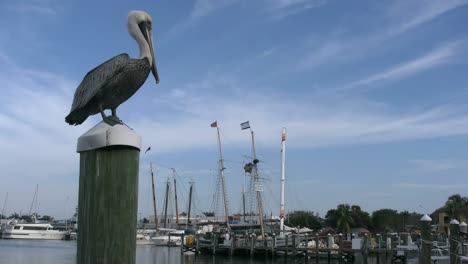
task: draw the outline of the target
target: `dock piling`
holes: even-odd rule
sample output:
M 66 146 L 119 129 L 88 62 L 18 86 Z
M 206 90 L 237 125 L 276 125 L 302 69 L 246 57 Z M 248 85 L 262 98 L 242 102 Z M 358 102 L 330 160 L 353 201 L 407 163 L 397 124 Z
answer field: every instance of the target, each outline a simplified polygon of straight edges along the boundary
M 431 262 L 431 250 L 432 244 L 431 227 L 431 223 L 432 219 L 426 214 L 420 219 L 421 237 L 421 243 L 422 247 L 420 257 L 420 263 L 423 264 L 430 264 Z
M 141 139 L 134 131 L 124 125 L 110 126 L 102 121 L 84 134 L 78 140 L 77 151 L 80 155 L 79 190 L 78 211 L 77 264 L 112 263 L 125 263 L 134 264 L 136 260 L 136 234 L 138 191 L 138 180 L 140 145 Z
M 459 223 L 456 219 L 452 219 L 450 222 L 450 234 L 449 239 L 450 243 L 450 262 L 451 264 L 455 264 L 457 263 L 459 243 Z

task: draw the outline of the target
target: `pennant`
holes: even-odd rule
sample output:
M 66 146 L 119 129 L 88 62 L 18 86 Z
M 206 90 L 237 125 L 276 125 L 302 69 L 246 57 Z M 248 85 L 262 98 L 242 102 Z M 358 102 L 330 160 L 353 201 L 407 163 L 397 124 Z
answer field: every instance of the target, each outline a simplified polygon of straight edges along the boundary
M 251 127 L 250 126 L 249 121 L 247 121 L 240 124 L 241 127 L 241 130 L 247 129 Z
M 151 150 L 151 146 L 149 146 L 145 152 L 145 154 L 149 151 Z
M 211 126 L 212 127 L 217 127 L 217 121 L 216 121 L 212 123 Z

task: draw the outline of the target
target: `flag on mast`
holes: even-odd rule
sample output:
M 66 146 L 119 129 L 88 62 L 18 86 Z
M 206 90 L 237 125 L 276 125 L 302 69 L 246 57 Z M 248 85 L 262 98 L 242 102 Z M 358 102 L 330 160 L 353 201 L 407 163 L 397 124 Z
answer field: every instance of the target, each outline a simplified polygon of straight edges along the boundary
M 214 122 L 209 126 L 213 127 L 217 127 L 217 121 Z
M 251 127 L 250 126 L 249 121 L 247 121 L 240 124 L 241 127 L 241 130 L 247 129 Z

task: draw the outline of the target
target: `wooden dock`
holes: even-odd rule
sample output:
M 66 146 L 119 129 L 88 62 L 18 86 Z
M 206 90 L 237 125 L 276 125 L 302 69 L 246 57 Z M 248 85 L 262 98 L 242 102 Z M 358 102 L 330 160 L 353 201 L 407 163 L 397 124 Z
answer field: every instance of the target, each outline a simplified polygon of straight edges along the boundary
M 328 239 L 329 237 L 321 237 L 309 235 L 302 235 L 292 234 L 281 237 L 266 237 L 266 239 L 259 239 L 254 235 L 232 235 L 229 240 L 221 238 L 219 234 L 214 233 L 208 240 L 197 236 L 195 246 L 184 246 L 184 251 L 191 250 L 195 247 L 194 251 L 198 254 L 206 253 L 209 254 L 244 255 L 249 256 L 272 256 L 270 257 L 280 256 L 293 258 L 300 257 L 307 258 L 338 259 L 347 262 L 354 260 L 356 255 L 361 255 L 363 259 L 363 263 L 367 263 L 367 256 L 374 256 L 378 259 L 383 258 L 389 262 L 401 260 L 404 261 L 406 254 L 405 250 L 398 249 L 376 248 L 367 247 L 367 240 L 364 238 L 363 246 L 359 249 L 343 248 L 343 240 L 337 240 L 339 248 L 323 247 L 314 247 L 308 246 L 311 241 L 315 241 L 316 246 L 320 240 Z

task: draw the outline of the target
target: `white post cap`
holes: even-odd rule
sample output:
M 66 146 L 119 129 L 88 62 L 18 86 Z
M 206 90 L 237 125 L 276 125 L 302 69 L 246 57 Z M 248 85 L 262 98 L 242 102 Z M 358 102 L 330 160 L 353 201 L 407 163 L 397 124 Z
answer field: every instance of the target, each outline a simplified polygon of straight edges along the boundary
M 433 220 L 428 216 L 430 215 L 425 214 L 421 217 L 420 221 L 425 221 L 430 222 Z
M 462 221 L 460 224 L 461 227 L 466 226 L 468 225 L 466 223 Z
M 450 221 L 450 225 L 459 225 L 459 221 L 455 220 L 457 219 L 453 219 Z
M 111 126 L 106 123 L 102 121 L 96 125 L 78 138 L 77 147 L 77 152 L 87 151 L 110 146 L 117 146 L 117 145 L 134 147 L 140 149 L 141 147 L 141 137 L 138 135 L 131 129 L 125 125 L 118 124 Z

